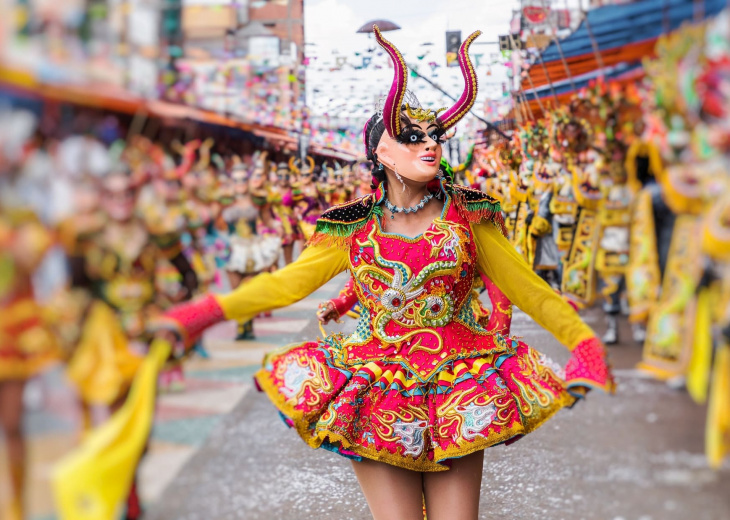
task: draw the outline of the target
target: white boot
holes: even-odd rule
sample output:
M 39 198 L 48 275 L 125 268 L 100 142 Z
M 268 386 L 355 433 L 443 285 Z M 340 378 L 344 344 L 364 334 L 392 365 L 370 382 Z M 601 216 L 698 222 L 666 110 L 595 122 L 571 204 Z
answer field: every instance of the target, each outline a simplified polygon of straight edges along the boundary
M 618 343 L 618 326 L 617 319 L 615 315 L 607 315 L 608 328 L 603 336 L 602 340 L 605 345 L 614 345 Z
M 632 326 L 632 333 L 634 341 L 642 346 L 646 338 L 646 330 L 644 324 L 634 323 Z

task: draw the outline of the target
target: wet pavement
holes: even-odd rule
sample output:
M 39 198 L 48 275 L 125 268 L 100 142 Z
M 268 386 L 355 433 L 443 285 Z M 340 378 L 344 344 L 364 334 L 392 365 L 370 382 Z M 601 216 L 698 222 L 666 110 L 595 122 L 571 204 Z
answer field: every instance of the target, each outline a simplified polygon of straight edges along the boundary
M 640 349 L 628 341 L 610 349 L 619 385 L 616 396 L 593 393 L 571 410 L 564 410 L 542 428 L 509 447 L 500 446 L 486 450 L 480 519 L 730 520 L 730 465 L 717 472 L 708 469 L 703 453 L 705 409 L 693 403 L 685 392 L 642 377 L 633 367 L 640 358 Z M 267 398 L 249 387 L 229 413 L 224 414 L 150 507 L 146 518 L 153 520 L 244 519 L 341 520 L 370 518 L 348 461 L 327 451 L 310 449 L 280 419 Z M 273 344 L 310 339 L 320 335 L 313 315 L 318 301 L 335 293 L 338 284 L 334 281 L 313 296 L 296 305 L 284 319 L 296 320 L 300 330 L 279 337 L 276 333 L 269 337 Z M 560 362 L 567 360 L 568 352 L 525 315 L 516 310 L 512 332 Z M 584 319 L 600 333 L 604 328 L 599 309 L 589 311 Z M 236 344 L 235 351 L 258 356 L 265 347 Z M 236 376 L 251 376 L 254 366 L 239 371 Z M 622 338 L 629 339 L 628 326 L 622 323 Z M 342 330 L 352 329 L 354 321 L 341 325 Z

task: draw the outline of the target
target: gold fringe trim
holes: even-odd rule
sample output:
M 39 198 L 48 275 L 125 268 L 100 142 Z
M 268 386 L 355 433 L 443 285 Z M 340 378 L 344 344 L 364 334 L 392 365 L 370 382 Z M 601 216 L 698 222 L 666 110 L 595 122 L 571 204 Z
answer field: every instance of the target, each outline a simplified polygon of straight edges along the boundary
M 339 443 L 342 448 L 358 456 L 414 471 L 425 472 L 449 471 L 449 467 L 436 461 L 461 457 L 505 442 L 519 435 L 525 435 L 536 430 L 563 408 L 572 406 L 578 399 L 565 391 L 560 395 L 546 408 L 541 408 L 541 413 L 533 418 L 521 416 L 522 422 L 511 428 L 505 428 L 499 434 L 478 438 L 471 443 L 460 446 L 453 446 L 445 450 L 440 449 L 437 445 L 433 445 L 434 461 L 429 460 L 426 451 L 417 459 L 410 459 L 406 456 L 391 453 L 386 450 L 380 451 L 356 444 L 343 433 L 326 429 L 313 431 L 310 426 L 321 413 L 317 412 L 306 415 L 289 404 L 272 380 L 269 371 L 262 368 L 255 375 L 256 380 L 277 409 L 294 423 L 294 428 L 305 443 L 313 449 L 320 448 L 324 442 Z
M 507 230 L 499 201 L 491 202 L 487 200 L 475 202 L 466 200 L 466 196 L 462 191 L 455 187 L 452 194 L 458 214 L 471 223 L 479 223 L 485 220 L 489 220 L 498 227 L 504 236 L 507 236 Z

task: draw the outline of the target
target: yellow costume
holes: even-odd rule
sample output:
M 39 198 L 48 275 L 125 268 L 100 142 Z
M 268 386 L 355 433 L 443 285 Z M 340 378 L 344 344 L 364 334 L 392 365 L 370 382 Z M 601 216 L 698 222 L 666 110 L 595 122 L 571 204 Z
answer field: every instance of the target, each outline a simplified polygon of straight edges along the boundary
M 704 329 L 695 334 L 701 340 L 695 342 L 692 361 L 688 377 L 688 386 L 694 398 L 701 402 L 708 400 L 708 413 L 706 427 L 706 453 L 711 467 L 719 468 L 725 458 L 730 452 L 730 346 L 727 335 L 730 330 L 730 217 L 730 195 L 726 190 L 724 196 L 713 205 L 704 217 L 702 240 L 702 248 L 713 264 L 716 278 L 700 294 L 700 304 L 697 315 L 703 317 L 702 323 Z M 711 324 L 715 324 L 722 332 L 715 337 L 717 346 L 713 361 Z
M 48 249 L 52 244 L 52 237 L 41 224 L 32 212 L 23 210 L 10 210 L 0 214 L 0 380 L 13 379 L 28 379 L 37 374 L 51 363 L 61 358 L 61 351 L 52 331 L 48 325 L 48 320 L 44 310 L 34 299 L 31 277 Z
M 590 306 L 594 302 L 596 291 L 595 254 L 598 249 L 599 231 L 598 209 L 601 199 L 601 193 L 598 187 L 596 165 L 585 163 L 572 165 L 570 169 L 572 173 L 572 191 L 577 204 L 576 224 L 570 248 L 564 260 L 564 266 L 561 289 L 564 295 L 581 308 Z
M 593 331 L 578 318 L 570 306 L 535 274 L 498 229 L 490 223 L 471 225 L 478 252 L 478 270 L 489 277 L 515 305 L 533 317 L 538 324 L 548 330 L 563 344 L 572 349 L 582 341 L 594 336 Z M 263 273 L 226 295 L 215 296 L 224 312 L 226 319 L 247 320 L 265 311 L 290 305 L 305 297 L 347 268 L 349 264 L 347 252 L 338 248 L 321 245 L 310 245 L 303 252 L 299 259 L 285 268 L 273 273 Z
M 662 199 L 675 217 L 661 282 L 661 291 L 658 300 L 650 309 L 642 361 L 639 366 L 661 379 L 668 379 L 676 376 L 685 375 L 690 361 L 694 332 L 696 289 L 702 274 L 700 260 L 701 221 L 698 216 L 704 205 L 702 192 L 693 182 L 686 181 L 684 177 L 696 177 L 689 171 L 677 165 L 662 176 Z M 700 164 L 692 168 L 701 168 Z M 663 258 L 659 257 L 660 266 Z
M 71 231 L 67 231 L 68 254 L 83 266 L 84 278 L 80 286 L 90 290 L 93 301 L 85 319 L 80 341 L 68 366 L 68 373 L 85 403 L 110 405 L 126 392 L 141 362 L 141 357 L 128 348 L 129 339 L 145 338 L 145 325 L 148 319 L 159 312 L 159 292 L 156 287 L 158 275 L 158 262 L 181 255 L 178 235 L 172 234 L 150 235 L 141 222 L 134 222 L 130 225 L 115 228 L 109 223 L 92 232 L 73 237 Z

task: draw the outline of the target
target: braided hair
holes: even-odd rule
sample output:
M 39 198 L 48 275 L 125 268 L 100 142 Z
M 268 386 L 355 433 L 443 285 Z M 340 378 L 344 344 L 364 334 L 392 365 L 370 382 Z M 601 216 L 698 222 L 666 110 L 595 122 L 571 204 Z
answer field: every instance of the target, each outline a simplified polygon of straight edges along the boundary
M 383 183 L 386 179 L 386 175 L 382 165 L 378 163 L 376 149 L 385 130 L 385 126 L 383 118 L 379 118 L 377 114 L 371 117 L 367 122 L 364 128 L 363 137 L 367 159 L 371 161 L 373 166 L 371 171 L 372 179 L 372 188 L 376 189 L 379 184 Z

